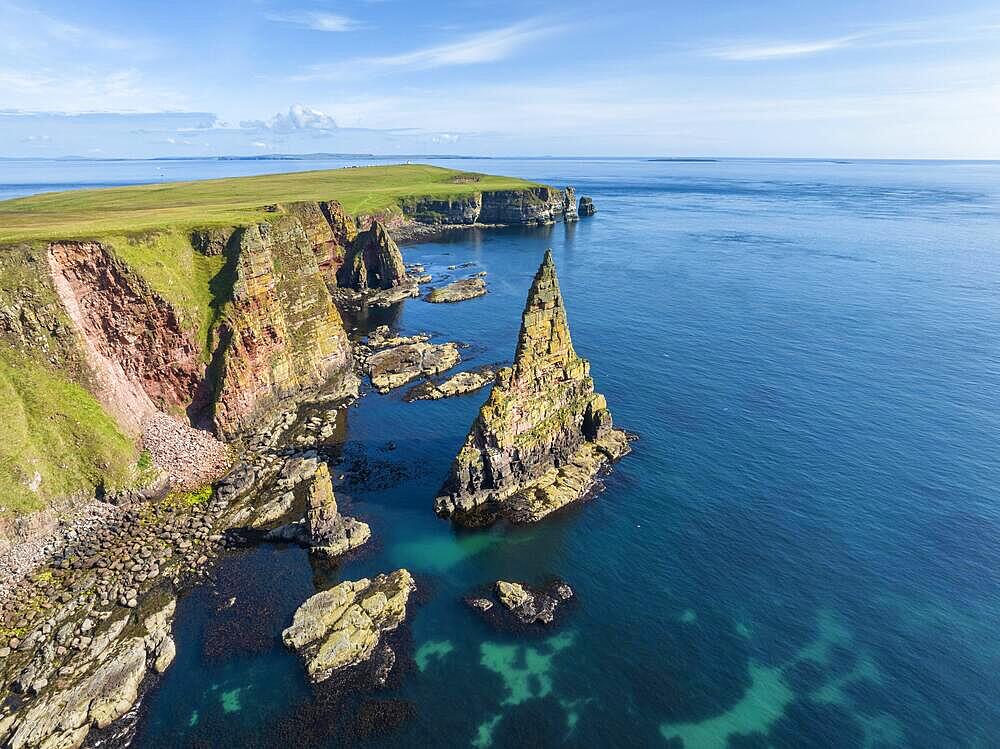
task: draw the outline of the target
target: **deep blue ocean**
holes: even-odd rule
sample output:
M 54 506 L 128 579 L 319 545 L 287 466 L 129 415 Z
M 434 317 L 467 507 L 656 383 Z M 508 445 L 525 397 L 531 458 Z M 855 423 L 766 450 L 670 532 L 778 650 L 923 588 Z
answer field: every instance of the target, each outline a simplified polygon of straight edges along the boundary
M 373 544 L 334 570 L 314 570 L 301 549 L 267 546 L 228 555 L 215 580 L 183 597 L 175 624 L 179 656 L 142 709 L 135 744 L 141 747 L 275 746 L 482 747 L 993 747 L 1000 746 L 1000 164 L 971 162 L 539 160 L 440 160 L 443 165 L 575 186 L 599 206 L 594 219 L 536 230 L 473 232 L 403 249 L 436 276 L 466 261 L 488 273 L 489 295 L 452 306 L 409 300 L 380 318 L 405 334 L 421 331 L 467 343 L 462 368 L 511 360 L 527 288 L 547 246 L 553 248 L 574 341 L 621 426 L 641 436 L 597 497 L 533 526 L 458 533 L 432 513 L 432 500 L 486 392 L 438 402 L 403 403 L 402 392 L 368 394 L 342 414 L 347 433 L 333 469 L 342 509 L 371 523 Z M 416 574 L 420 591 L 398 677 L 387 689 L 327 702 L 313 700 L 300 661 L 279 642 L 295 608 L 319 586 L 402 567 Z M 338 166 L 344 161 L 7 162 L 0 162 L 0 197 L 43 190 Z M 464 595 L 499 578 L 540 582 L 554 574 L 567 580 L 578 596 L 559 628 L 529 635 L 496 632 L 461 602 Z

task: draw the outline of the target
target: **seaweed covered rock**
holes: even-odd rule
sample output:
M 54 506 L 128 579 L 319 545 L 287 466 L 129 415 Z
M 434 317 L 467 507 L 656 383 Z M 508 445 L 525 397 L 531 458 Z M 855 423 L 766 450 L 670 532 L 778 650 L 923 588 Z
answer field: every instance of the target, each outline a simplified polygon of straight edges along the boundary
M 416 587 L 412 576 L 405 568 L 394 572 L 356 581 L 345 581 L 330 589 L 316 594 L 304 602 L 295 613 L 292 625 L 282 632 L 283 642 L 304 657 L 309 678 L 314 682 L 324 681 L 336 671 L 362 663 L 371 657 L 385 634 L 399 627 L 405 621 L 407 601 Z
M 500 370 L 497 383 L 477 416 L 434 505 L 438 514 L 472 526 L 505 517 L 517 522 L 533 522 L 586 494 L 595 484 L 599 471 L 629 451 L 626 433 L 613 428 L 611 415 L 603 396 L 595 392 L 587 361 L 579 357 L 573 348 L 551 251 L 547 251 L 529 292 L 513 367 Z
M 375 220 L 367 230 L 357 235 L 351 243 L 341 267 L 337 274 L 337 281 L 340 286 L 362 291 L 370 289 L 387 290 L 399 285 L 408 279 L 400 250 L 382 223 Z

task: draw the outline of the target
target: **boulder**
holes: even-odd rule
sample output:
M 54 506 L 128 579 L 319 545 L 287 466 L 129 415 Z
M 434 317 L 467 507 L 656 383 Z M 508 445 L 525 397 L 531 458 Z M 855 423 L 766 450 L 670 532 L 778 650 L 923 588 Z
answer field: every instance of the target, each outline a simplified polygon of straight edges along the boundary
M 295 613 L 293 623 L 281 634 L 284 644 L 294 650 L 304 659 L 309 678 L 314 682 L 324 681 L 338 670 L 357 665 L 369 659 L 385 636 L 404 623 L 409 596 L 416 589 L 413 577 L 405 568 L 394 572 L 356 581 L 345 581 L 330 589 L 316 594 L 303 603 Z

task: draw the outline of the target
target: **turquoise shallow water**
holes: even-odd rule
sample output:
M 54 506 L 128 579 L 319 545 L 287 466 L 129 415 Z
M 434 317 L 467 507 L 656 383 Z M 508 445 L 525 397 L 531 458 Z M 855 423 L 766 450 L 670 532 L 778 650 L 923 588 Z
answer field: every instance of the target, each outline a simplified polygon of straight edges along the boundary
M 314 571 L 301 550 L 275 547 L 240 552 L 223 561 L 217 583 L 183 598 L 177 618 L 178 661 L 151 694 L 136 736 L 137 746 L 363 746 L 986 747 L 1000 745 L 1000 506 L 1000 300 L 1000 165 L 968 163 L 745 161 L 702 162 L 496 160 L 447 164 L 568 184 L 595 198 L 599 215 L 574 226 L 467 234 L 405 249 L 406 258 L 436 272 L 466 261 L 489 273 L 490 295 L 454 306 L 411 300 L 384 318 L 405 334 L 425 330 L 470 344 L 463 367 L 511 359 L 527 287 L 546 247 L 553 247 L 577 351 L 586 356 L 619 424 L 642 436 L 599 497 L 532 527 L 459 533 L 432 515 L 432 498 L 484 395 L 406 405 L 400 394 L 370 394 L 345 412 L 347 435 L 335 474 L 342 503 L 373 526 L 374 547 L 333 571 Z M 401 567 L 414 571 L 422 592 L 406 647 L 414 662 L 388 690 L 312 710 L 300 664 L 280 646 L 279 632 L 314 586 Z M 460 602 L 464 593 L 502 577 L 536 581 L 561 575 L 579 597 L 560 629 L 530 637 L 496 633 Z M 84 181 L 149 180 L 143 165 L 90 165 Z M 172 177 L 220 176 L 218 162 L 169 164 Z M 59 174 L 53 164 L 35 181 Z

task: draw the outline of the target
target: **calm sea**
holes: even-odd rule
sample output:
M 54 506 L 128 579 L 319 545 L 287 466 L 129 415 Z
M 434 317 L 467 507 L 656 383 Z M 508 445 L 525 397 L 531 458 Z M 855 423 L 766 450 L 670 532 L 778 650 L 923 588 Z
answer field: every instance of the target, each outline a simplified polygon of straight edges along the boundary
M 1000 738 L 1000 163 L 740 160 L 660 162 L 638 160 L 443 160 L 444 165 L 574 185 L 597 203 L 599 214 L 576 225 L 525 231 L 474 232 L 404 250 L 435 275 L 466 261 L 488 273 L 488 296 L 452 306 L 410 300 L 375 322 L 469 344 L 462 367 L 511 360 L 526 290 L 547 246 L 554 250 L 574 341 L 620 425 L 642 436 L 599 497 L 532 527 L 459 533 L 432 514 L 432 498 L 486 393 L 438 402 L 403 403 L 401 393 L 368 395 L 343 414 L 347 435 L 333 472 L 343 508 L 372 524 L 374 546 L 335 570 L 314 570 L 298 548 L 264 547 L 226 557 L 215 582 L 184 596 L 177 612 L 178 659 L 149 697 L 136 734 L 137 746 L 619 747 L 995 747 Z M 294 610 L 318 586 L 402 567 L 415 572 L 421 593 L 412 621 L 409 665 L 386 691 L 313 702 L 299 662 L 279 642 Z M 9 162 L 0 162 L 0 196 L 43 190 L 319 168 L 344 161 Z M 528 636 L 497 633 L 461 602 L 463 595 L 500 578 L 538 582 L 558 574 L 577 591 L 576 603 L 559 629 Z

